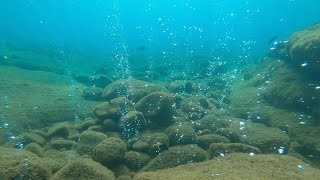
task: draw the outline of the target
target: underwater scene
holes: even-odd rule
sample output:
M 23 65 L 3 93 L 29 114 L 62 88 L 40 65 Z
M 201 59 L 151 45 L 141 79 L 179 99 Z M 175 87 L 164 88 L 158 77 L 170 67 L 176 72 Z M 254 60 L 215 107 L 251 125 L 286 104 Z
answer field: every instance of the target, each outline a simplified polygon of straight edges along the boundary
M 213 179 L 234 180 L 258 180 L 285 179 L 320 180 L 320 0 L 106 0 L 86 1 L 82 0 L 0 0 L 0 180 L 188 180 L 209 180 Z

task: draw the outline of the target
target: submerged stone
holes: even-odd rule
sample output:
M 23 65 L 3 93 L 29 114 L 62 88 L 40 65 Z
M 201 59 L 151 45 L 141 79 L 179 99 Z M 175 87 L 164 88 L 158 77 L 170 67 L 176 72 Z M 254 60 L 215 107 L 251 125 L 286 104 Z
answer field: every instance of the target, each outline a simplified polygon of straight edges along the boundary
M 135 107 L 138 111 L 142 112 L 145 118 L 151 121 L 151 123 L 162 126 L 165 126 L 171 124 L 171 123 L 175 109 L 174 106 L 174 98 L 171 94 L 163 92 L 156 92 L 148 95 L 144 97 L 138 102 L 135 105 Z
M 82 155 L 83 154 L 87 154 L 92 155 L 93 151 L 93 150 L 97 144 L 98 144 L 105 139 L 109 137 L 108 136 L 102 133 L 98 132 L 90 131 L 91 130 L 86 130 L 80 134 L 80 138 L 79 142 L 77 146 L 77 152 Z
M 70 179 L 85 179 L 106 180 L 115 180 L 114 174 L 112 171 L 98 163 L 89 159 L 79 159 L 68 164 L 61 169 L 57 172 L 54 175 L 51 179 L 53 180 Z
M 52 175 L 52 174 L 51 170 L 49 166 L 43 159 L 32 153 L 28 151 L 24 150 L 20 151 L 19 149 L 9 148 L 0 146 L 1 157 L 0 160 L 0 175 L 1 179 L 38 179 L 49 180 Z
M 101 142 L 94 148 L 93 159 L 94 160 L 108 167 L 114 167 L 118 164 L 124 160 L 124 158 L 126 150 L 126 145 L 121 139 L 113 137 L 111 137 L 106 139 Z
M 110 100 L 119 97 L 126 97 L 135 103 L 145 96 L 154 92 L 161 91 L 166 91 L 165 87 L 164 87 L 160 85 L 150 83 L 138 80 L 117 80 L 106 87 L 103 92 L 102 97 L 107 100 Z
M 148 165 L 143 168 L 142 171 L 155 171 L 157 170 L 170 168 L 189 163 L 201 162 L 206 160 L 208 156 L 207 152 L 202 149 L 196 145 L 194 144 L 192 145 L 182 145 L 170 147 L 169 149 L 163 152 L 149 162 Z
M 94 108 L 93 112 L 96 117 L 100 119 L 114 118 L 117 119 L 124 115 L 133 110 L 133 105 L 129 99 L 123 97 L 119 97 L 111 100 L 109 102 L 105 102 L 99 105 Z
M 261 152 L 259 148 L 252 146 L 244 144 L 238 143 L 212 143 L 208 151 L 210 156 L 210 158 L 222 156 L 233 153 L 245 153 L 249 154 L 251 153 L 256 154 L 260 154 Z
M 170 126 L 166 129 L 166 134 L 168 135 L 170 142 L 171 145 L 177 145 L 192 144 L 196 142 L 196 135 L 190 123 L 186 122 L 176 122 L 176 123 Z

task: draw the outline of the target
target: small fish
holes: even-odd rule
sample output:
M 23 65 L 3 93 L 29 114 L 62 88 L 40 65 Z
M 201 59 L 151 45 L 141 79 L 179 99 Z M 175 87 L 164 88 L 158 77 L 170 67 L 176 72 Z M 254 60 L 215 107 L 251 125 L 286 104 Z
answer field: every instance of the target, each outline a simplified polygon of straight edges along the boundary
M 271 44 L 279 37 L 276 35 L 272 37 L 268 40 L 268 44 Z

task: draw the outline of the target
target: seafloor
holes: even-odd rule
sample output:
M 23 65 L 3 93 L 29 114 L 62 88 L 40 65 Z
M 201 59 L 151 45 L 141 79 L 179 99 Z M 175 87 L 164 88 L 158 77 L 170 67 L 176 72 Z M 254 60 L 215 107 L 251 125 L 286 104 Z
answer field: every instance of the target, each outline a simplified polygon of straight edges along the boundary
M 231 71 L 222 64 L 213 68 L 203 68 L 210 66 L 206 58 L 197 58 L 191 66 L 193 71 L 179 71 L 179 65 L 154 64 L 151 70 L 136 62 L 131 64 L 131 75 L 122 79 L 116 71 L 116 64 L 108 63 L 96 70 L 95 76 L 74 67 L 72 63 L 64 63 L 52 52 L 35 48 L 17 48 L 7 44 L 1 47 L 0 72 L 0 88 L 1 102 L 0 121 L 2 125 L 0 131 L 0 179 L 111 179 L 125 180 L 130 179 L 142 180 L 153 179 L 311 179 L 319 179 L 320 175 L 320 41 L 320 24 L 307 30 L 293 34 L 287 41 L 276 43 L 267 56 L 253 64 Z M 63 59 L 81 59 L 81 56 L 71 55 Z M 124 70 L 128 67 L 117 67 Z

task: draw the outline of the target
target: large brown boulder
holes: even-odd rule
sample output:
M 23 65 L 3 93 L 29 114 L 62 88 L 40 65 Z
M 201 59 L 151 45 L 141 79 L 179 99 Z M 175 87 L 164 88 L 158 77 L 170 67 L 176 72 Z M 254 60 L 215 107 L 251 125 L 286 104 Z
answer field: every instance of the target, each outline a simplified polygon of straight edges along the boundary
M 320 24 L 318 24 L 308 29 L 294 34 L 290 37 L 287 48 L 287 52 L 290 61 L 299 66 L 303 65 L 305 63 L 307 69 L 312 72 L 319 72 L 320 70 Z
M 0 153 L 1 151 L 0 160 L 0 179 L 32 179 L 49 180 L 52 175 L 52 174 L 51 170 L 49 166 L 43 159 L 32 153 L 28 151 L 24 150 L 21 151 L 18 149 L 3 147 L 0 146 Z
M 128 79 L 124 80 L 119 80 L 112 83 L 105 88 L 102 94 L 102 97 L 107 100 L 110 100 L 119 97 L 126 97 L 130 100 L 134 102 L 138 101 L 145 96 L 151 93 L 158 91 L 166 91 L 166 88 L 160 85 L 150 83 L 138 80 L 133 80 Z
M 159 92 L 152 93 L 144 97 L 138 102 L 135 105 L 135 109 L 143 113 L 144 117 L 152 123 L 159 125 L 167 125 L 171 124 L 175 108 L 174 107 L 174 96 L 171 94 L 164 92 L 159 91 Z
M 51 180 L 60 180 L 79 179 L 79 180 L 84 179 L 107 180 L 115 180 L 115 177 L 113 172 L 107 168 L 96 162 L 90 159 L 80 159 L 75 161 L 68 164 L 61 169 L 57 172 L 54 175 Z

